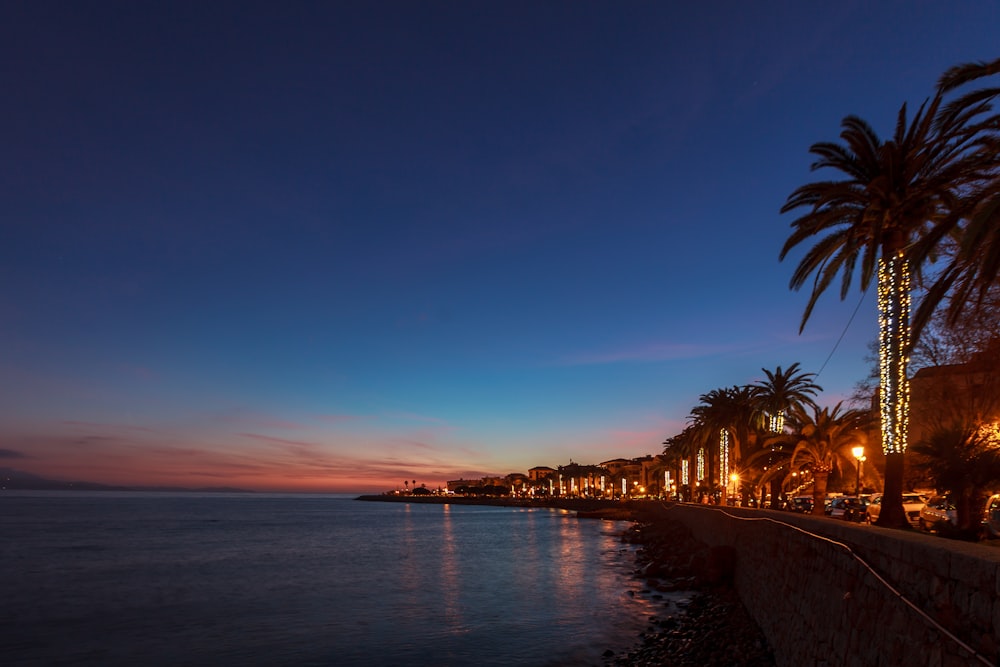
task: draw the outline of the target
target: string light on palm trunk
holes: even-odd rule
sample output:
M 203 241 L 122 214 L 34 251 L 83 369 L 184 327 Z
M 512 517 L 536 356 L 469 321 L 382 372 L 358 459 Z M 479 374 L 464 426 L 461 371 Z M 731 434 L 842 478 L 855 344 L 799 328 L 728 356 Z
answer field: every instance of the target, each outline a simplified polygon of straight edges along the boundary
M 901 251 L 892 257 L 879 259 L 878 276 L 879 350 L 880 368 L 880 414 L 882 426 L 882 447 L 885 454 L 905 452 L 908 427 L 909 397 L 909 384 L 906 373 L 908 360 L 906 353 L 909 343 L 910 279 L 908 262 Z
M 784 425 L 784 413 L 780 411 L 778 413 L 769 415 L 769 430 L 773 433 L 779 433 L 783 431 Z
M 729 435 L 727 429 L 720 429 L 720 479 L 727 479 L 729 475 Z

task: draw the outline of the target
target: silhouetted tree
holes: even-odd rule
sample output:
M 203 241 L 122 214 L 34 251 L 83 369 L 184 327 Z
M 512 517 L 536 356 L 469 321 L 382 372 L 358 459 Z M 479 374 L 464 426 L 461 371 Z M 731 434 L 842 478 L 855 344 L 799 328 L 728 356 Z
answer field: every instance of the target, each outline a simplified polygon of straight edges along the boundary
M 950 256 L 950 260 L 922 301 L 914 317 L 914 329 L 919 332 L 931 319 L 936 308 L 950 294 L 947 317 L 953 322 L 971 307 L 976 310 L 1000 277 L 1000 114 L 996 114 L 992 105 L 1000 96 L 1000 86 L 993 85 L 963 93 L 944 107 L 937 121 L 943 132 L 963 136 L 965 150 L 959 154 L 971 176 L 963 190 L 955 214 L 936 220 L 934 227 L 912 250 L 915 261 L 924 262 L 943 248 Z M 1000 58 L 989 62 L 968 63 L 954 67 L 943 74 L 938 84 L 939 94 L 955 92 L 971 83 L 990 78 L 994 84 L 1000 83 L 994 77 L 1000 74 Z
M 842 468 L 845 462 L 850 465 L 852 447 L 866 443 L 865 431 L 871 418 L 869 412 L 851 409 L 841 412 L 842 403 L 838 403 L 832 408 L 823 408 L 798 406 L 791 411 L 789 420 L 792 432 L 771 436 L 767 442 L 776 446 L 776 451 L 787 452 L 787 463 L 790 469 L 800 471 L 808 469 L 813 473 L 813 514 L 820 515 L 824 513 L 828 479 L 831 473 Z
M 977 175 L 964 158 L 973 147 L 974 138 L 965 131 L 966 115 L 939 118 L 944 92 L 940 90 L 908 120 L 906 104 L 900 108 L 893 137 L 883 141 L 863 119 L 852 115 L 842 121 L 841 143 L 820 142 L 809 149 L 817 158 L 812 170 L 832 169 L 846 176 L 840 180 L 814 182 L 795 189 L 780 211 L 784 213 L 803 208 L 807 211 L 792 223 L 793 230 L 780 253 L 781 259 L 806 239 L 821 237 L 798 263 L 789 285 L 796 290 L 811 282 L 811 292 L 799 330 L 804 327 L 819 296 L 839 277 L 841 300 L 847 295 L 856 272 L 863 291 L 877 278 L 879 318 L 880 384 L 882 447 L 886 455 L 885 492 L 878 524 L 899 527 L 907 526 L 901 500 L 908 417 L 907 362 L 910 345 L 910 298 L 911 248 L 931 227 L 960 214 L 962 195 Z

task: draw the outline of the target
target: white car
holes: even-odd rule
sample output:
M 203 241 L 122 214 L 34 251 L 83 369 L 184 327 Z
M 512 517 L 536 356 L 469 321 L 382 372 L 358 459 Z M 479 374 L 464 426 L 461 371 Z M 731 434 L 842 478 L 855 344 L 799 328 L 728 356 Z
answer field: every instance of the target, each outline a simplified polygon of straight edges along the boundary
M 912 493 L 904 493 L 902 496 L 903 508 L 908 522 L 914 527 L 919 527 L 920 512 L 926 503 L 926 498 L 918 494 Z M 866 523 L 873 523 L 877 521 L 880 513 L 883 496 L 883 494 L 874 494 L 866 510 Z
M 920 511 L 919 516 L 919 525 L 920 529 L 928 532 L 937 530 L 949 523 L 953 526 L 957 524 L 957 510 L 954 504 L 950 502 L 946 496 L 935 496 L 930 498 Z
M 983 520 L 986 536 L 992 539 L 1000 538 L 1000 494 L 993 494 L 987 501 Z

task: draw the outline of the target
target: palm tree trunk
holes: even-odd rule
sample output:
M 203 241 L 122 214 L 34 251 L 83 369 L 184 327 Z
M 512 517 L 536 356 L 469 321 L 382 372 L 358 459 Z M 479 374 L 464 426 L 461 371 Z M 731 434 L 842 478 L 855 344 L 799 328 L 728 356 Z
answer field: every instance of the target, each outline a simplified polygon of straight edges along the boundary
M 771 496 L 770 509 L 780 509 L 780 499 L 782 487 L 782 480 L 777 478 L 770 481 L 770 494 Z
M 814 480 L 812 515 L 825 516 L 825 500 L 827 491 L 829 471 L 824 471 L 814 470 L 813 480 Z
M 902 487 L 904 463 L 904 456 L 902 452 L 886 454 L 885 484 L 881 509 L 875 525 L 896 528 L 910 528 L 902 504 Z M 890 501 L 895 498 L 895 502 Z
M 883 451 L 886 455 L 885 485 L 881 510 L 877 524 L 886 527 L 905 528 L 909 525 L 902 507 L 902 493 L 905 450 L 907 446 L 909 399 L 907 372 L 907 359 L 909 343 L 910 286 L 909 281 L 909 263 L 902 250 L 904 238 L 895 234 L 883 247 L 879 262 L 878 281 L 880 387 L 879 400 Z

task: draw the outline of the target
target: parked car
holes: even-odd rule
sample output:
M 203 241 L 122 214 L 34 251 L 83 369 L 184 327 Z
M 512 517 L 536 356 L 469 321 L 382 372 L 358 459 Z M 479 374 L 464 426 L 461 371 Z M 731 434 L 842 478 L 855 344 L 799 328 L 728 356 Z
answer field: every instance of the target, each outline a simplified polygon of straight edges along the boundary
M 914 527 L 919 526 L 920 511 L 927 502 L 925 497 L 915 493 L 902 493 L 903 508 L 908 522 Z M 865 519 L 867 523 L 874 523 L 879 517 L 883 498 L 883 494 L 876 494 L 871 497 L 871 500 L 866 510 L 866 515 Z
M 954 504 L 945 496 L 934 496 L 928 500 L 926 504 L 920 510 L 918 523 L 921 530 L 928 531 L 936 531 L 946 524 L 957 525 L 957 510 Z
M 985 534 L 989 538 L 1000 538 L 1000 494 L 994 494 L 987 500 L 984 514 L 983 525 Z
M 848 496 L 843 496 L 831 500 L 828 511 L 829 516 L 846 520 L 859 522 L 864 520 L 866 515 L 867 499 Z
M 790 509 L 795 512 L 804 513 L 811 513 L 813 506 L 813 496 L 795 496 L 790 499 Z

